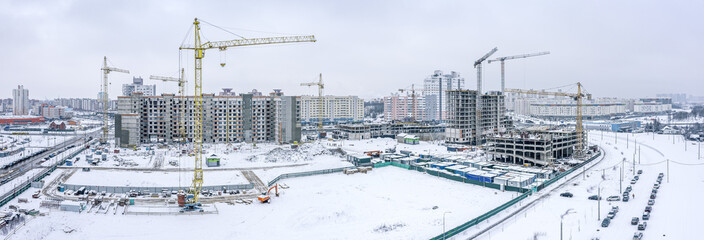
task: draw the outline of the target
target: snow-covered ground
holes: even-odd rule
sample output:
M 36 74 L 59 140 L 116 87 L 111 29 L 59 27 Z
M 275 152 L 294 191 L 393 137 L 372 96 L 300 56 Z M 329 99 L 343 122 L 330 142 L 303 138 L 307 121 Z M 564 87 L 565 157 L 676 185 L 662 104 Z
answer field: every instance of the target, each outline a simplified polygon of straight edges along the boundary
M 511 199 L 514 194 L 457 182 L 391 166 L 376 169 L 366 174 L 345 175 L 338 173 L 282 180 L 291 188 L 279 190 L 281 197 L 273 197 L 271 204 L 234 205 L 216 204 L 219 214 L 184 216 L 152 216 L 81 214 L 70 212 L 51 211 L 47 216 L 34 218 L 16 232 L 10 239 L 172 239 L 201 238 L 205 236 L 210 239 L 427 239 L 442 233 L 444 212 L 452 212 L 446 214 L 446 228 L 450 229 Z M 68 234 L 63 230 L 76 230 Z M 30 205 L 38 200 L 31 199 Z
M 355 140 L 347 140 L 334 143 L 339 146 L 344 150 L 349 152 L 362 153 L 368 151 L 384 151 L 387 149 L 395 147 L 397 152 L 403 150 L 407 150 L 421 154 L 439 154 L 448 153 L 446 147 L 432 142 L 420 141 L 419 145 L 414 145 L 399 143 L 394 139 L 388 138 L 373 138 L 375 139 Z
M 30 179 L 34 177 L 38 174 L 44 170 L 45 169 L 33 169 L 28 171 L 22 175 L 18 176 L 12 180 L 0 186 L 0 195 L 2 195 L 8 192 L 13 190 L 16 187 Z
M 484 235 L 479 239 L 532 239 L 536 235 L 540 239 L 560 239 L 560 215 L 571 209 L 575 212 L 564 217 L 564 239 L 630 239 L 635 232 L 643 232 L 645 239 L 689 239 L 701 235 L 696 226 L 704 211 L 698 204 L 704 190 L 704 158 L 697 160 L 699 143 L 687 142 L 687 152 L 681 136 L 676 136 L 674 145 L 671 135 L 655 135 L 648 133 L 632 134 L 618 133 L 618 139 L 614 140 L 614 132 L 603 133 L 603 141 L 601 132 L 591 131 L 589 135 L 592 143 L 600 144 L 605 152 L 605 159 L 587 173 L 585 177 L 578 177 L 572 182 L 561 188 L 556 190 L 527 210 L 518 214 Z M 635 150 L 635 170 L 644 170 L 638 182 L 632 185 L 635 198 L 627 202 L 613 202 L 601 201 L 601 213 L 595 200 L 587 200 L 587 196 L 596 195 L 600 183 L 602 197 L 615 195 L 620 196 L 621 188 L 626 189 L 634 175 L 632 169 Z M 641 218 L 647 203 L 652 187 L 661 171 L 666 175 L 658 192 L 646 230 L 638 231 L 635 225 L 630 224 L 632 216 Z M 613 205 L 621 208 L 608 228 L 601 227 L 601 221 L 607 214 Z M 623 165 L 624 171 L 623 183 L 620 187 L 620 168 L 623 157 L 628 161 Z M 558 195 L 563 192 L 570 192 L 574 194 L 574 198 L 565 198 Z M 636 141 L 640 149 L 640 165 L 638 153 L 633 146 Z M 677 161 L 669 163 L 669 175 L 667 159 Z M 602 183 L 602 172 L 606 177 Z

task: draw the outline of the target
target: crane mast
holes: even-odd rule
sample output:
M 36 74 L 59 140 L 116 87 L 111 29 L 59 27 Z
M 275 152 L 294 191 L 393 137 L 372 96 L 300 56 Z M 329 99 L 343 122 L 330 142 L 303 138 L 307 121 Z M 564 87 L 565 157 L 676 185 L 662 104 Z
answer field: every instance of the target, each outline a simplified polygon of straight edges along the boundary
M 482 62 L 495 53 L 499 48 L 495 47 L 482 57 L 474 62 L 474 66 L 477 70 L 477 83 L 476 106 L 476 112 L 475 116 L 476 126 L 476 145 L 479 146 L 481 145 L 482 126 L 481 121 L 481 113 L 482 107 L 481 103 L 482 89 Z
M 194 81 L 195 85 L 194 92 L 195 119 L 194 123 L 194 153 L 195 157 L 194 176 L 189 193 L 186 198 L 186 209 L 192 210 L 200 205 L 199 201 L 199 196 L 203 183 L 202 155 L 203 147 L 203 108 L 202 85 L 202 62 L 206 50 L 211 49 L 218 49 L 223 51 L 230 47 L 235 47 L 259 45 L 288 43 L 305 42 L 316 42 L 314 35 L 302 36 L 272 37 L 266 38 L 255 38 L 208 42 L 202 43 L 201 38 L 200 20 L 196 17 L 193 22 L 194 28 L 194 45 L 181 45 L 178 50 L 194 50 Z
M 118 72 L 130 74 L 128 70 L 121 69 L 112 67 L 108 67 L 107 62 L 107 58 L 108 57 L 104 56 L 104 63 L 101 69 L 103 72 L 102 90 L 102 94 L 101 99 L 103 103 L 103 134 L 101 140 L 100 138 L 100 143 L 103 144 L 107 143 L 108 139 L 108 127 L 109 121 L 107 112 L 108 110 L 108 74 L 112 72 Z
M 492 60 L 488 60 L 487 63 L 495 62 L 496 61 L 500 61 L 501 63 L 501 91 L 503 92 L 505 88 L 505 60 L 509 60 L 526 58 L 531 57 L 545 55 L 550 54 L 549 50 L 544 52 L 541 52 L 528 54 L 524 54 L 511 56 L 500 57 Z
M 318 120 L 319 118 L 318 130 L 319 132 L 317 137 L 322 138 L 323 130 L 324 105 L 323 91 L 324 87 L 324 86 L 322 78 L 322 73 L 320 73 L 318 82 L 304 83 L 299 84 L 302 86 L 317 86 L 318 88 Z

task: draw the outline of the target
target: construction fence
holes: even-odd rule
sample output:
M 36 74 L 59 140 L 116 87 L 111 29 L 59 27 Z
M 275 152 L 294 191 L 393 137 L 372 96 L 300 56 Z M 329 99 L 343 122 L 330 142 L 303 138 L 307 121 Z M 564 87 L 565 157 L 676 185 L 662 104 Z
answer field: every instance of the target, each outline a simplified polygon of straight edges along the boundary
M 316 175 L 333 173 L 340 172 L 347 168 L 352 168 L 350 167 L 345 167 L 341 168 L 327 169 L 311 171 L 294 173 L 290 173 L 282 174 L 278 176 L 272 180 L 268 182 L 268 186 L 270 187 L 280 180 L 288 178 L 302 177 L 307 176 L 311 176 Z
M 505 203 L 500 206 L 489 211 L 463 224 L 435 237 L 430 239 L 436 240 L 445 239 L 454 236 L 464 231 L 469 228 L 474 226 L 487 219 L 512 206 L 522 200 L 526 198 L 532 194 L 532 192 L 521 188 L 525 192 L 517 197 Z M 559 174 L 556 177 L 544 182 L 536 188 L 539 191 L 554 183 L 578 169 L 584 166 L 592 161 L 598 157 L 601 156 L 601 152 L 597 152 L 597 153 L 582 163 L 577 165 L 569 170 Z M 510 191 L 507 186 L 505 190 Z

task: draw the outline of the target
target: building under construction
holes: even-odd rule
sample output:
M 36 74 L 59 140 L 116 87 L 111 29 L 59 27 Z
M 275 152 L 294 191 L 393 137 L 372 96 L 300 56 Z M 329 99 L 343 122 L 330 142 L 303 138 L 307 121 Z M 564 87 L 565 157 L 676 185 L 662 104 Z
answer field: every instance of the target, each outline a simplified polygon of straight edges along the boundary
M 348 124 L 338 125 L 336 129 L 333 132 L 333 137 L 342 139 L 355 140 L 383 137 L 395 138 L 399 134 L 403 133 L 416 135 L 422 140 L 442 140 L 445 129 L 445 125 L 414 123 L 391 122 L 393 123 L 375 123 L 353 124 Z
M 300 118 L 300 98 L 295 96 L 284 96 L 280 91 L 266 96 L 254 96 L 250 94 L 241 94 L 237 96 L 216 96 L 212 94 L 203 94 L 203 141 L 211 143 L 250 142 L 289 142 L 300 141 L 301 131 Z M 159 96 L 144 96 L 139 93 L 135 93 L 131 96 L 119 96 L 118 101 L 118 114 L 115 126 L 116 145 L 125 146 L 133 146 L 142 143 L 165 142 L 177 142 L 181 140 L 180 123 L 181 102 L 180 97 L 170 94 L 163 94 Z M 185 141 L 191 141 L 194 137 L 195 114 L 194 96 L 187 96 L 186 100 L 185 113 Z
M 487 137 L 487 152 L 492 159 L 496 161 L 518 164 L 526 164 L 542 166 L 547 166 L 552 164 L 555 160 L 565 158 L 571 157 L 575 151 L 578 145 L 578 135 L 574 129 L 549 129 L 546 127 L 536 127 L 519 131 L 501 134 L 493 134 Z
M 447 94 L 448 115 L 447 121 L 448 125 L 445 131 L 445 135 L 447 143 L 477 145 L 478 140 L 481 144 L 486 141 L 484 136 L 504 132 L 511 126 L 511 122 L 505 114 L 506 110 L 504 100 L 504 95 L 499 92 L 493 91 L 481 96 L 481 111 L 478 117 L 476 109 L 477 91 L 473 90 L 449 90 Z M 477 133 L 478 127 L 482 136 L 478 138 Z M 477 123 L 479 118 L 479 125 Z

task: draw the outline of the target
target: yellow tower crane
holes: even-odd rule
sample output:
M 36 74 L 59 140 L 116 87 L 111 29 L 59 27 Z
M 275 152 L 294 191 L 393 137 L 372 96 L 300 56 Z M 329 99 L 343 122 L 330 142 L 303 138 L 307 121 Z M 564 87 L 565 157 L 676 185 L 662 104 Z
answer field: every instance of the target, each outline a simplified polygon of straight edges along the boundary
M 101 69 L 103 71 L 102 94 L 101 99 L 103 103 L 103 134 L 101 140 L 100 138 L 100 143 L 103 144 L 107 143 L 108 139 L 108 123 L 109 125 L 107 110 L 108 112 L 108 74 L 112 72 L 118 72 L 130 74 L 128 70 L 121 69 L 113 67 L 108 67 L 107 62 L 107 58 L 108 57 L 104 56 L 104 63 Z
M 582 109 L 582 103 L 583 97 L 587 97 L 588 100 L 591 100 L 591 94 L 585 94 L 581 83 L 577 81 L 577 93 L 553 92 L 546 91 L 542 90 L 529 90 L 517 89 L 505 88 L 503 92 L 508 92 L 524 94 L 540 95 L 561 96 L 569 97 L 577 101 L 576 105 L 577 109 L 576 124 L 575 128 L 578 139 L 576 153 L 578 157 L 582 157 L 584 152 L 584 137 L 582 120 L 583 116 Z
M 320 73 L 319 76 L 319 81 L 317 82 L 303 83 L 299 84 L 302 86 L 317 86 L 318 88 L 318 117 L 319 121 L 318 128 L 318 138 L 322 138 L 324 132 L 323 128 L 324 108 L 324 98 L 323 94 L 324 84 L 322 78 L 322 73 Z
M 202 157 L 203 145 L 203 109 L 202 86 L 202 61 L 206 50 L 213 49 L 217 49 L 224 51 L 230 47 L 237 47 L 259 45 L 306 42 L 316 42 L 314 35 L 302 36 L 270 37 L 266 38 L 246 38 L 222 41 L 210 41 L 203 43 L 201 40 L 201 30 L 200 28 L 201 20 L 195 18 L 193 23 L 194 33 L 194 45 L 185 45 L 180 46 L 179 50 L 194 50 L 194 56 L 195 60 L 194 65 L 195 70 L 194 72 L 195 76 L 194 80 L 195 86 L 194 104 L 195 108 L 194 141 L 194 153 L 195 157 L 194 176 L 192 184 L 189 193 L 186 197 L 186 204 L 184 209 L 191 211 L 197 209 L 200 204 L 198 201 L 203 182 Z M 204 21 L 203 23 L 213 25 Z M 223 29 L 214 25 L 217 28 Z
M 186 83 L 184 75 L 184 69 L 182 68 L 179 78 L 159 76 L 150 75 L 149 79 L 154 80 L 160 80 L 166 82 L 177 82 L 179 87 L 180 108 L 179 125 L 179 139 L 181 143 L 185 143 L 186 137 L 187 139 L 185 128 L 186 123 L 185 122 L 185 112 L 186 104 L 185 93 L 185 89 Z
M 417 119 L 416 112 L 417 111 L 416 104 L 416 91 L 425 91 L 425 89 L 416 89 L 414 88 L 414 84 L 412 84 L 410 89 L 400 89 L 397 91 L 402 92 L 411 92 L 412 102 L 412 106 L 411 113 L 412 111 L 411 117 L 412 115 L 412 120 L 414 123 Z

